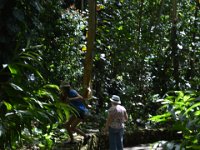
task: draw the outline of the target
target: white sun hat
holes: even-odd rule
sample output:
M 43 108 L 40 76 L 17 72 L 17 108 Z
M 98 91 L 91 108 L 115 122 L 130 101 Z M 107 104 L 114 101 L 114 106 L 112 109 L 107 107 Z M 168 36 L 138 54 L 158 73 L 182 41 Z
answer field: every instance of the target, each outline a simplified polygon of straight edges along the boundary
M 116 95 L 112 95 L 112 98 L 110 98 L 110 101 L 117 104 L 121 104 L 120 97 Z

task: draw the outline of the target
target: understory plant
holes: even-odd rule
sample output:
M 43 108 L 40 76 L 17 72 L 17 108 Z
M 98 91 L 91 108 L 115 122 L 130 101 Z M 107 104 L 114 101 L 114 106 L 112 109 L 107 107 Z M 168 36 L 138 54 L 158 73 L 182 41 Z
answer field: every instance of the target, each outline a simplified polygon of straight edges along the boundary
M 173 91 L 166 93 L 164 99 L 159 100 L 159 103 L 160 101 L 162 105 L 159 110 L 159 114 L 150 118 L 150 120 L 157 123 L 166 125 L 170 128 L 177 131 L 181 132 L 183 137 L 180 142 L 181 148 L 182 149 L 200 149 L 200 92 L 194 91 Z

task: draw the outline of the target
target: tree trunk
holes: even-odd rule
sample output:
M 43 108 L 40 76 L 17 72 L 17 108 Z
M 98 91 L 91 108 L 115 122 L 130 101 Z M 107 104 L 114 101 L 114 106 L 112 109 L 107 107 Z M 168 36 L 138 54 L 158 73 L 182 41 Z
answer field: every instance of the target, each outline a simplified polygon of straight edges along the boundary
M 173 69 L 173 75 L 175 82 L 176 86 L 175 84 L 175 88 L 178 88 L 179 86 L 179 61 L 178 54 L 177 39 L 177 26 L 176 28 L 177 22 L 177 2 L 176 0 L 172 0 L 172 22 L 171 37 L 171 49 L 172 53 Z
M 83 93 L 84 98 L 89 98 L 91 95 L 91 89 L 92 71 L 93 57 L 94 45 L 96 29 L 96 1 L 94 0 L 89 0 L 88 2 L 89 8 L 89 12 L 88 29 L 87 46 L 87 51 L 85 61 L 84 68 L 83 85 L 84 90 Z

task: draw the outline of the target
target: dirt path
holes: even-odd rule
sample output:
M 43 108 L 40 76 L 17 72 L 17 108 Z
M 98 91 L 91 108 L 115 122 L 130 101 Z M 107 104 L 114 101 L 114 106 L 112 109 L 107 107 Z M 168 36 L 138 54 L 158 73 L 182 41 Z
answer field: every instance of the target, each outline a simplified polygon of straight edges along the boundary
M 162 145 L 154 145 L 155 143 L 154 144 L 150 143 L 151 144 L 141 144 L 136 146 L 130 147 L 126 147 L 122 150 L 163 150 Z M 158 143 L 165 143 L 165 141 L 158 141 Z
M 150 144 L 142 144 L 137 146 L 124 148 L 124 150 L 151 150 L 151 148 Z

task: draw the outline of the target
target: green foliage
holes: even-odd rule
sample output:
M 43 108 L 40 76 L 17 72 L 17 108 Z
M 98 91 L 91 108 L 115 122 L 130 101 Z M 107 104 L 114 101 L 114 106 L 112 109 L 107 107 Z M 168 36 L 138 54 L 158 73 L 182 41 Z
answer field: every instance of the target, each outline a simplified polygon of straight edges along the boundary
M 45 47 L 42 51 L 43 64 L 46 68 L 42 68 L 41 72 L 49 79 L 49 82 L 55 82 L 55 78 L 58 85 L 59 83 L 60 85 L 60 80 L 64 80 L 66 79 L 70 81 L 71 82 L 76 82 L 81 78 L 83 70 L 83 62 L 84 52 L 81 51 L 82 46 L 85 42 L 85 37 L 84 33 L 86 26 L 86 22 L 85 18 L 80 15 L 80 13 L 74 10 L 63 10 L 61 13 L 59 18 L 54 23 L 45 22 L 45 26 L 49 26 L 40 32 L 42 32 L 42 37 L 40 38 L 47 37 L 49 38 L 41 39 L 39 42 L 46 46 Z M 41 36 L 41 33 L 40 35 L 37 36 Z M 47 12 L 44 13 L 47 14 Z
M 168 125 L 168 127 L 172 129 L 177 131 L 181 131 L 183 138 L 181 141 L 182 147 L 194 149 L 198 149 L 200 141 L 199 136 L 200 118 L 199 120 L 200 110 L 200 94 L 199 92 L 191 91 L 185 91 L 187 92 L 179 91 L 176 91 L 172 92 L 168 92 L 165 96 L 163 100 L 161 101 L 162 105 L 160 109 L 160 113 L 157 115 L 150 118 L 151 121 L 164 124 L 165 126 Z
M 199 56 L 198 36 L 197 35 L 199 27 L 195 26 L 199 20 L 199 13 L 195 14 L 199 11 L 197 4 L 194 2 L 177 3 L 178 7 L 178 13 L 184 16 L 177 24 L 178 43 L 177 44 L 178 58 L 177 63 L 180 63 L 179 69 L 175 71 L 179 73 L 179 79 L 175 79 L 173 61 L 175 57 L 173 52 L 177 50 L 170 49 L 171 45 L 170 41 L 171 39 L 171 28 L 170 21 L 171 23 L 170 11 L 171 3 L 162 1 L 133 1 L 129 2 L 125 1 L 121 1 L 121 7 L 115 5 L 115 1 L 103 2 L 102 3 L 105 7 L 99 11 L 97 15 L 98 19 L 97 34 L 97 57 L 95 57 L 96 72 L 98 72 L 96 79 L 103 79 L 107 82 L 106 89 L 112 88 L 119 89 L 120 87 L 127 88 L 123 85 L 127 85 L 135 89 L 131 92 L 146 97 L 145 93 L 153 92 L 153 94 L 158 93 L 162 95 L 168 91 L 189 88 L 195 89 L 198 88 L 198 74 L 199 70 L 196 64 L 199 64 L 199 61 L 195 61 Z M 178 87 L 174 86 L 176 82 L 180 82 Z M 190 36 L 196 37 L 191 40 Z M 117 82 L 113 84 L 112 79 Z M 195 45 L 191 48 L 192 43 Z M 196 30 L 195 34 L 192 30 Z M 101 57 L 103 53 L 105 57 Z M 191 28 L 187 29 L 189 25 Z M 118 90 L 114 92 L 120 92 Z
M 29 91 L 30 89 L 26 86 L 22 85 L 20 86 L 14 83 L 10 82 L 9 84 L 5 84 L 1 92 L 4 93 L 1 97 L 2 100 L 0 104 L 1 111 L 0 120 L 0 133 L 1 149 L 6 149 L 10 147 L 15 149 L 21 145 L 25 139 L 33 140 L 38 134 L 34 133 L 34 129 L 40 130 L 40 136 L 41 142 L 47 142 L 44 147 L 51 147 L 53 143 L 50 141 L 49 137 L 52 133 L 52 127 L 54 123 L 60 124 L 64 122 L 69 116 L 69 112 L 70 108 L 65 104 L 58 102 L 58 86 L 54 85 L 45 85 L 39 88 L 35 87 L 33 91 Z M 24 134 L 26 130 L 30 134 L 25 138 Z
M 106 106 L 105 102 L 109 102 L 109 96 L 113 94 L 117 94 L 121 96 L 122 102 L 126 107 L 133 121 L 129 124 L 135 123 L 137 119 L 140 119 L 143 127 L 145 126 L 147 118 L 155 113 L 159 106 L 159 104 L 153 104 L 151 100 L 153 95 L 158 94 L 161 98 L 167 91 L 182 90 L 199 90 L 199 57 L 199 44 L 198 37 L 200 29 L 198 25 L 199 19 L 199 3 L 192 1 L 177 2 L 177 18 L 173 18 L 172 17 L 172 3 L 169 1 L 146 1 L 119 1 L 120 5 L 116 4 L 116 0 L 104 1 L 97 1 L 101 4 L 101 8 L 97 13 L 96 49 L 94 60 L 94 76 L 93 80 L 94 94 L 100 99 L 99 102 L 100 106 Z M 176 19 L 176 32 L 177 36 L 175 40 L 172 33 L 173 28 L 172 23 L 172 19 Z M 172 41 L 176 43 L 176 48 L 172 48 Z
M 57 127 L 68 119 L 71 108 L 67 105 L 59 102 L 59 87 L 56 85 L 60 84 L 60 80 L 64 80 L 67 79 L 75 83 L 82 73 L 82 58 L 81 45 L 85 42 L 85 37 L 84 33 L 86 21 L 80 14 L 80 13 L 74 10 L 69 11 L 61 9 L 61 5 L 62 1 L 24 1 L 18 0 L 16 1 L 2 1 L 0 9 L 1 12 L 0 17 L 1 25 L 0 29 L 2 34 L 0 35 L 1 39 L 0 42 L 1 46 L 0 71 L 1 80 L 0 85 L 0 108 L 1 112 L 0 119 L 0 149 L 17 149 L 24 146 L 34 146 L 39 147 L 42 149 L 50 149 L 55 143 L 56 137 L 53 136 L 55 131 L 55 126 Z
M 87 10 L 81 14 L 80 11 L 61 8 L 62 1 L 53 0 L 41 1 L 37 0 L 33 1 L 21 0 L 2 0 L 0 6 L 0 80 L 0 149 L 17 149 L 22 146 L 32 144 L 38 147 L 49 149 L 56 140 L 55 136 L 60 134 L 55 129 L 69 117 L 69 106 L 59 102 L 59 88 L 60 80 L 66 80 L 70 81 L 80 90 L 83 72 L 83 67 L 85 51 L 81 51 L 86 48 L 87 22 Z M 200 53 L 199 44 L 199 3 L 194 1 L 177 2 L 177 17 L 176 30 L 177 38 L 173 39 L 171 32 L 172 28 L 172 17 L 171 13 L 172 3 L 168 1 L 159 0 L 155 1 L 127 1 L 123 0 L 117 1 L 113 0 L 107 1 L 99 0 L 97 4 L 101 4 L 100 10 L 97 11 L 96 42 L 95 41 L 93 76 L 93 94 L 99 98 L 98 103 L 99 111 L 103 113 L 110 96 L 114 94 L 120 95 L 122 102 L 126 107 L 130 116 L 130 127 L 139 125 L 145 128 L 148 123 L 146 120 L 150 115 L 154 115 L 160 104 L 151 102 L 152 95 L 157 95 L 161 98 L 167 91 L 182 90 L 199 90 L 199 63 L 200 65 L 199 57 Z M 179 92 L 179 98 L 175 95 L 168 96 L 168 100 L 161 110 L 162 111 L 168 109 L 171 113 L 165 113 L 153 118 L 164 125 L 166 119 L 169 127 L 171 122 L 175 122 L 175 127 L 184 131 L 185 139 L 194 140 L 197 135 L 189 132 L 195 132 L 191 128 L 198 125 L 199 105 L 192 97 L 196 97 L 186 93 Z M 105 113 L 101 117 L 103 121 L 99 120 L 101 127 L 103 124 Z M 174 39 L 176 43 L 176 47 L 172 48 L 171 43 Z M 173 103 L 170 96 L 174 99 Z M 178 66 L 173 62 L 177 62 Z M 180 119 L 184 120 L 182 123 Z M 190 127 L 188 130 L 186 126 Z

